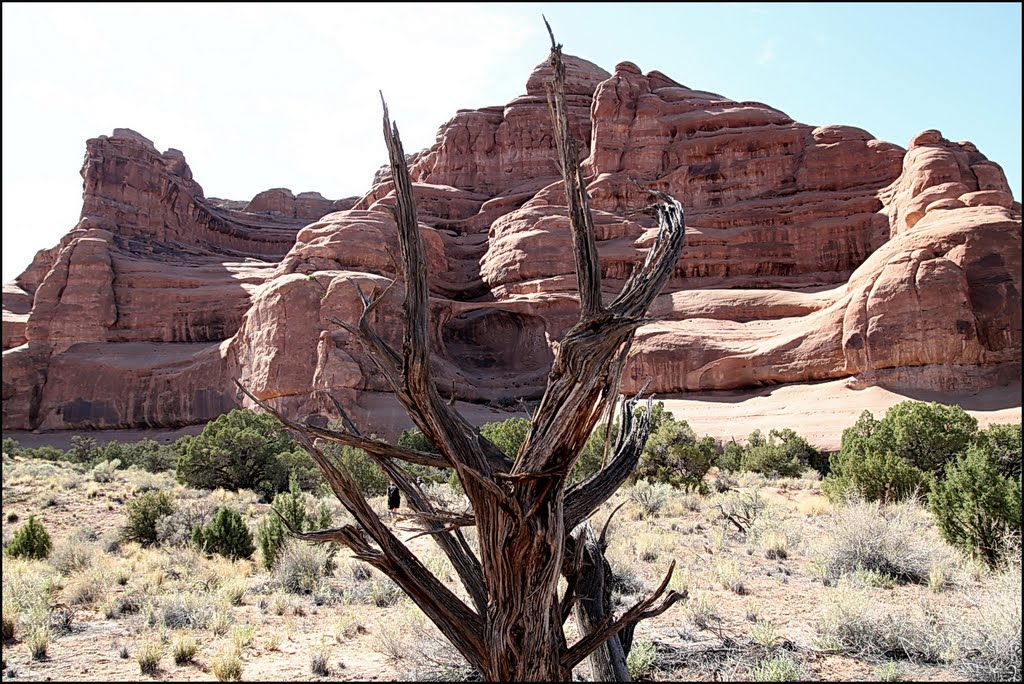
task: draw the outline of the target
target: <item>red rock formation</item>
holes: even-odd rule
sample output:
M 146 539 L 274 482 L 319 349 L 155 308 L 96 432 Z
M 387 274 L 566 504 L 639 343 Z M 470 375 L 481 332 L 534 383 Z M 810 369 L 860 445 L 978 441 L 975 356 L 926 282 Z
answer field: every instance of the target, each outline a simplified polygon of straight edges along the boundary
M 668 394 L 844 378 L 941 390 L 960 385 L 978 388 L 1019 378 L 1021 350 L 1021 217 L 1001 170 L 969 143 L 950 143 L 934 130 L 917 135 L 906 151 L 852 126 L 807 126 L 762 103 L 733 101 L 623 62 L 610 75 L 587 61 L 568 58 L 571 126 L 586 144 L 584 167 L 594 212 L 606 296 L 613 296 L 654 238 L 637 181 L 680 197 L 687 210 L 687 244 L 671 282 L 650 313 L 654 321 L 638 331 L 622 388 Z M 42 252 L 14 289 L 5 289 L 4 427 L 152 426 L 204 421 L 238 403 L 233 378 L 298 416 L 334 412 L 326 390 L 360 416 L 370 394 L 388 391 L 362 351 L 336 321 L 355 322 L 362 308 L 360 293 L 384 293 L 373 322 L 386 339 L 400 346 L 402 285 L 391 286 L 398 252 L 389 172 L 378 172 L 366 196 L 331 202 L 316 194 L 270 189 L 246 203 L 205 198 L 179 151 L 160 153 L 140 135 L 122 129 L 88 143 L 83 220 L 56 248 Z M 553 152 L 544 87 L 546 63 L 531 74 L 525 94 L 505 106 L 460 111 L 440 129 L 435 146 L 409 157 L 431 283 L 434 356 L 440 390 L 467 401 L 503 404 L 541 392 L 557 341 L 576 317 L 575 278 L 563 191 Z
M 259 215 L 238 209 L 239 203 L 223 200 L 206 201 L 181 152 L 172 149 L 160 154 L 149 140 L 129 129 L 115 129 L 114 134 L 89 140 L 82 172 L 84 183 L 82 219 L 56 248 L 40 251 L 31 266 L 4 291 L 4 428 L 114 427 L 176 425 L 212 418 L 234 404 L 234 396 L 224 391 L 228 360 L 220 345 L 236 333 L 254 291 L 272 275 L 277 262 L 294 243 L 296 233 L 311 218 L 318 218 L 336 205 L 313 192 L 294 197 L 286 215 Z

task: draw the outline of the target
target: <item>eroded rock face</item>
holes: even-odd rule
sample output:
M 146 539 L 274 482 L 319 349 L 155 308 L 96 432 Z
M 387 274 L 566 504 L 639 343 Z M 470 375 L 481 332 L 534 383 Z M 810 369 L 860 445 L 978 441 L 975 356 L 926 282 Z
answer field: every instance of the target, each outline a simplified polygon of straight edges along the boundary
M 634 393 L 644 385 L 660 395 L 843 378 L 945 391 L 1019 379 L 1021 353 L 1021 216 L 1001 169 L 969 143 L 946 141 L 938 131 L 923 131 L 905 150 L 854 126 L 805 126 L 770 106 L 688 88 L 663 74 L 621 62 L 611 74 L 584 60 L 567 58 L 571 127 L 584 144 L 583 166 L 594 215 L 606 299 L 613 297 L 653 241 L 656 227 L 641 210 L 648 200 L 634 181 L 671 193 L 687 208 L 687 243 L 672 278 L 636 336 L 621 390 Z M 40 252 L 34 263 L 4 295 L 4 428 L 171 426 L 203 421 L 242 403 L 233 379 L 299 418 L 334 415 L 332 395 L 371 430 L 393 433 L 393 426 L 374 422 L 370 398 L 390 389 L 342 323 L 356 324 L 366 298 L 382 297 L 370 320 L 389 345 L 401 349 L 403 292 L 389 171 L 378 172 L 365 196 L 335 201 L 278 187 L 246 202 L 205 198 L 179 151 L 160 153 L 141 135 L 121 129 L 91 141 L 83 172 L 86 190 L 82 221 L 55 248 Z M 530 75 L 524 95 L 503 106 L 460 111 L 440 129 L 435 146 L 409 157 L 427 262 L 434 369 L 440 392 L 461 400 L 505 406 L 541 395 L 558 340 L 577 319 L 576 282 L 563 186 L 556 166 L 544 86 L 549 70 L 545 62 Z
M 257 213 L 242 211 L 246 203 L 206 199 L 180 150 L 158 151 L 146 137 L 128 129 L 116 129 L 112 135 L 89 140 L 82 170 L 84 185 L 82 218 L 56 247 L 38 252 L 30 268 L 4 290 L 3 424 L 5 429 L 42 429 L 179 425 L 209 419 L 238 403 L 227 389 L 227 352 L 220 346 L 235 334 L 257 288 L 272 277 L 278 261 L 294 245 L 296 232 L 308 221 L 330 211 L 334 203 L 313 192 L 292 197 L 286 211 Z

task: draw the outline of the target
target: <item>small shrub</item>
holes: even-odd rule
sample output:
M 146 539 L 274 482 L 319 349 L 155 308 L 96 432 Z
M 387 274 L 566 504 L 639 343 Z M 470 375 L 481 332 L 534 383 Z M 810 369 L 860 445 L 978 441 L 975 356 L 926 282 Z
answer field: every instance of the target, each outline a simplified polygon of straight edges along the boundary
M 156 526 L 159 519 L 172 514 L 175 510 L 173 499 L 165 492 L 147 491 L 127 504 L 128 523 L 123 534 L 123 540 L 137 542 L 143 546 L 150 546 L 157 542 Z
M 169 595 L 162 600 L 160 606 L 161 621 L 164 626 L 171 629 L 187 628 L 192 629 L 205 629 L 209 626 L 212 616 L 212 608 L 209 602 L 199 595 L 191 593 L 176 593 Z M 120 612 L 125 612 L 123 605 Z
M 753 668 L 750 673 L 751 681 L 760 682 L 778 682 L 805 681 L 804 667 L 789 654 L 778 654 L 766 659 Z
M 60 574 L 67 576 L 91 566 L 95 555 L 95 549 L 92 545 L 77 538 L 73 537 L 60 542 L 53 548 L 48 561 Z
M 826 580 L 834 582 L 841 576 L 860 570 L 874 571 L 903 582 L 924 583 L 935 564 L 952 562 L 952 551 L 932 534 L 927 519 L 920 515 L 921 510 L 916 504 L 906 503 L 882 507 L 878 502 L 854 502 L 833 510 L 828 531 L 818 544 L 817 552 Z
M 672 494 L 672 487 L 663 483 L 651 483 L 646 480 L 639 480 L 631 488 L 629 492 L 629 498 L 637 505 L 641 519 L 657 517 Z
M 329 654 L 326 648 L 318 648 L 311 653 L 310 660 L 310 670 L 314 675 L 326 677 L 330 675 L 331 671 L 329 665 Z
M 217 509 L 214 503 L 206 499 L 189 501 L 175 507 L 174 512 L 158 519 L 155 526 L 157 541 L 160 546 L 185 547 L 191 544 L 195 528 L 206 524 L 211 520 Z
M 405 594 L 396 583 L 388 577 L 372 580 L 370 586 L 369 595 L 373 604 L 378 607 L 388 607 L 397 604 Z
M 948 467 L 945 479 L 936 484 L 929 497 L 929 503 L 944 537 L 950 544 L 968 553 L 982 558 L 993 568 L 999 560 L 1002 552 L 1001 543 L 1009 532 L 1019 533 L 1021 528 L 1021 479 L 1003 476 L 996 464 L 978 447 L 973 447 Z
M 211 669 L 216 677 L 220 681 L 240 681 L 242 676 L 243 670 L 240 655 L 235 649 L 230 649 L 214 656 L 211 663 Z
M 631 648 L 627 657 L 627 668 L 631 678 L 635 681 L 639 680 L 650 672 L 656 664 L 658 656 L 656 646 L 652 641 L 646 640 L 638 640 L 633 643 Z
M 880 604 L 870 591 L 855 588 L 843 582 L 828 598 L 817 628 L 824 642 L 831 645 L 831 650 L 874 659 L 890 658 L 913 659 L 935 662 L 939 655 L 939 640 L 933 625 L 924 620 L 916 619 L 902 611 L 897 613 Z
M 252 535 L 240 514 L 233 509 L 224 507 L 219 509 L 212 520 L 205 526 L 196 528 L 193 534 L 193 542 L 203 551 L 209 553 L 216 553 L 234 560 L 250 558 L 255 551 Z
M 293 476 L 289 482 L 289 490 L 275 496 L 272 506 L 276 513 L 271 512 L 257 525 L 257 540 L 261 553 L 261 563 L 265 569 L 271 569 L 287 538 L 284 524 L 281 518 L 299 532 L 306 532 L 315 529 L 325 529 L 332 526 L 332 516 L 326 504 L 322 502 L 319 507 L 314 508 L 311 498 L 302 492 L 297 478 Z M 334 546 L 331 547 L 333 557 Z
M 121 466 L 121 461 L 116 458 L 112 460 L 106 460 L 98 462 L 91 470 L 91 475 L 96 482 L 103 483 L 111 482 L 114 478 L 115 471 Z
M 1020 681 L 1022 670 L 1022 578 L 1019 545 L 1010 552 L 1000 569 L 977 594 L 970 597 L 975 610 L 957 614 L 949 621 L 953 634 L 952 640 L 962 645 L 952 663 L 955 670 L 977 681 Z
M 670 412 L 664 411 L 663 404 L 659 402 L 652 415 L 652 433 L 645 446 L 635 470 L 631 477 L 633 481 L 644 479 L 654 482 L 663 483 L 690 491 L 707 492 L 707 486 L 703 479 L 718 458 L 714 438 L 708 437 L 698 440 L 694 431 L 685 420 L 675 420 Z
M 51 634 L 48 626 L 36 626 L 28 632 L 25 642 L 33 660 L 41 660 L 46 658 Z
M 16 629 L 19 612 L 12 599 L 11 601 L 6 594 L 4 594 L 2 604 L 2 636 L 4 642 L 13 640 L 16 634 Z
M 276 563 L 274 576 L 276 581 L 285 591 L 296 594 L 310 594 L 318 587 L 327 571 L 330 560 L 328 550 L 319 545 L 313 545 L 295 541 L 291 541 L 285 545 L 280 554 Z
M 147 641 L 138 647 L 136 655 L 136 659 L 143 674 L 155 674 L 158 670 L 160 661 L 164 654 L 162 645 L 156 641 Z
M 10 542 L 5 549 L 5 553 L 12 558 L 43 559 L 48 557 L 52 548 L 52 543 L 49 535 L 42 524 L 36 520 L 34 516 L 30 516 L 28 520 L 14 534 Z
M 195 656 L 198 650 L 198 644 L 195 638 L 191 636 L 179 636 L 173 643 L 171 649 L 172 654 L 175 664 L 182 665 L 193 662 Z
M 751 630 L 751 637 L 754 643 L 766 649 L 773 648 L 778 640 L 778 636 L 773 624 L 769 621 L 765 620 L 756 621 Z

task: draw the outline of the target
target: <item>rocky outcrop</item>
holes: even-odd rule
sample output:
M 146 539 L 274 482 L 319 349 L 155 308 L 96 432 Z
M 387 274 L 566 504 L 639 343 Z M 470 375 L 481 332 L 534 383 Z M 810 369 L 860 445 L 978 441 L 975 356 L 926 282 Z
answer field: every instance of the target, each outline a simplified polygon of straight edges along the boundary
M 653 242 L 655 226 L 641 211 L 647 200 L 638 183 L 671 193 L 686 206 L 687 243 L 674 274 L 636 335 L 621 389 L 671 395 L 846 378 L 863 385 L 897 382 L 924 390 L 977 389 L 1020 378 L 1021 349 L 1021 215 L 1000 168 L 969 143 L 945 141 L 938 131 L 923 131 L 905 150 L 852 126 L 809 126 L 763 103 L 734 101 L 623 62 L 611 74 L 582 59 L 567 58 L 571 127 L 584 143 L 583 167 L 594 216 L 606 297 L 613 297 Z M 179 151 L 158 152 L 143 136 L 119 128 L 113 136 L 88 141 L 83 219 L 54 249 L 44 251 L 4 296 L 4 426 L 23 428 L 170 426 L 202 421 L 241 403 L 233 378 L 298 418 L 335 413 L 330 395 L 383 434 L 395 431 L 370 398 L 389 390 L 362 350 L 338 322 L 356 322 L 365 296 L 384 297 L 371 316 L 374 326 L 391 345 L 401 347 L 402 289 L 390 172 L 378 172 L 365 196 L 332 202 L 317 194 L 271 189 L 246 202 L 205 198 Z M 544 63 L 527 80 L 526 94 L 503 106 L 460 111 L 440 129 L 434 146 L 409 157 L 430 285 L 433 362 L 440 391 L 459 400 L 505 406 L 541 394 L 558 340 L 577 317 L 576 280 L 562 184 L 555 159 L 544 87 L 549 67 Z
M 4 428 L 118 427 L 176 425 L 195 422 L 200 414 L 211 418 L 237 402 L 219 380 L 227 378 L 227 354 L 220 346 L 236 333 L 255 290 L 272 276 L 278 261 L 291 247 L 300 228 L 337 205 L 313 192 L 293 197 L 286 213 L 253 213 L 239 208 L 247 203 L 206 199 L 180 151 L 158 152 L 151 141 L 130 129 L 116 129 L 112 135 L 89 140 L 82 172 L 84 183 L 82 219 L 54 248 L 40 251 L 28 269 L 4 290 Z

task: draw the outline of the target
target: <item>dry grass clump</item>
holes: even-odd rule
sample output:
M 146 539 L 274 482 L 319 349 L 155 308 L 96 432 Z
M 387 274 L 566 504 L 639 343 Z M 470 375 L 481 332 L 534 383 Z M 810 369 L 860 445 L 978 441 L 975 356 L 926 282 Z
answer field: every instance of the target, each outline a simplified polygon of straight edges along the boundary
M 48 626 L 36 625 L 29 630 L 25 639 L 25 643 L 33 660 L 40 660 L 46 657 L 51 636 L 50 630 Z
M 193 662 L 198 650 L 198 643 L 194 637 L 186 635 L 176 638 L 171 647 L 171 651 L 175 664 L 182 665 Z
M 801 663 L 788 653 L 779 653 L 766 658 L 750 670 L 750 680 L 756 682 L 791 682 L 806 681 L 805 669 Z
M 170 594 L 162 598 L 159 604 L 159 619 L 163 626 L 172 629 L 206 629 L 210 626 L 213 615 L 213 606 L 208 596 L 191 592 Z
M 972 613 L 952 615 L 949 623 L 952 634 L 949 640 L 958 647 L 952 661 L 955 668 L 970 678 L 985 681 L 1021 681 L 1022 607 L 1022 574 L 1020 550 L 1018 546 L 998 574 L 993 575 L 980 591 L 972 592 L 970 604 L 976 607 Z
M 325 644 L 311 651 L 310 658 L 310 671 L 315 675 L 325 677 L 331 675 L 331 670 L 329 664 L 329 651 Z
M 78 573 L 67 580 L 63 594 L 66 601 L 72 605 L 91 605 L 100 603 L 105 599 L 109 588 L 104 573 L 94 570 Z
M 918 583 L 926 582 L 933 567 L 952 563 L 956 553 L 939 538 L 933 524 L 925 511 L 915 501 L 885 506 L 875 502 L 851 501 L 834 509 L 831 514 L 827 531 L 816 551 L 824 578 L 829 582 L 834 582 L 843 576 L 859 570 L 873 571 L 887 575 L 898 581 Z
M 159 641 L 149 640 L 139 646 L 136 655 L 136 659 L 142 673 L 151 675 L 156 673 L 159 668 L 159 663 L 164 654 L 164 650 Z
M 86 540 L 90 533 L 87 532 L 73 535 L 56 543 L 48 558 L 50 564 L 62 575 L 66 576 L 89 568 L 93 563 L 98 551 L 95 545 Z
M 318 589 L 328 571 L 330 560 L 329 551 L 325 546 L 293 541 L 287 542 L 279 555 L 274 568 L 274 577 L 281 588 L 290 593 L 299 594 L 310 594 Z
M 2 637 L 4 642 L 13 640 L 17 631 L 17 624 L 19 612 L 13 600 L 8 597 L 5 591 L 2 598 Z
M 717 622 L 720 618 L 710 598 L 706 593 L 700 592 L 691 597 L 686 605 L 686 616 L 693 625 L 699 629 L 707 629 L 713 622 Z
M 716 580 L 722 587 L 739 595 L 743 595 L 747 593 L 746 587 L 744 581 L 745 577 L 739 566 L 735 561 L 723 558 L 715 561 L 712 567 L 712 570 Z
M 221 596 L 230 606 L 242 606 L 244 596 L 247 590 L 247 584 L 244 579 L 236 578 L 231 578 L 223 583 L 219 591 Z
M 936 663 L 942 649 L 942 640 L 937 623 L 882 605 L 871 591 L 852 586 L 844 579 L 829 597 L 817 627 L 820 637 L 820 644 L 824 649 L 877 660 L 896 658 Z
M 211 670 L 219 681 L 240 681 L 242 676 L 243 670 L 242 662 L 239 652 L 233 647 L 219 653 L 213 657 L 210 666 Z

